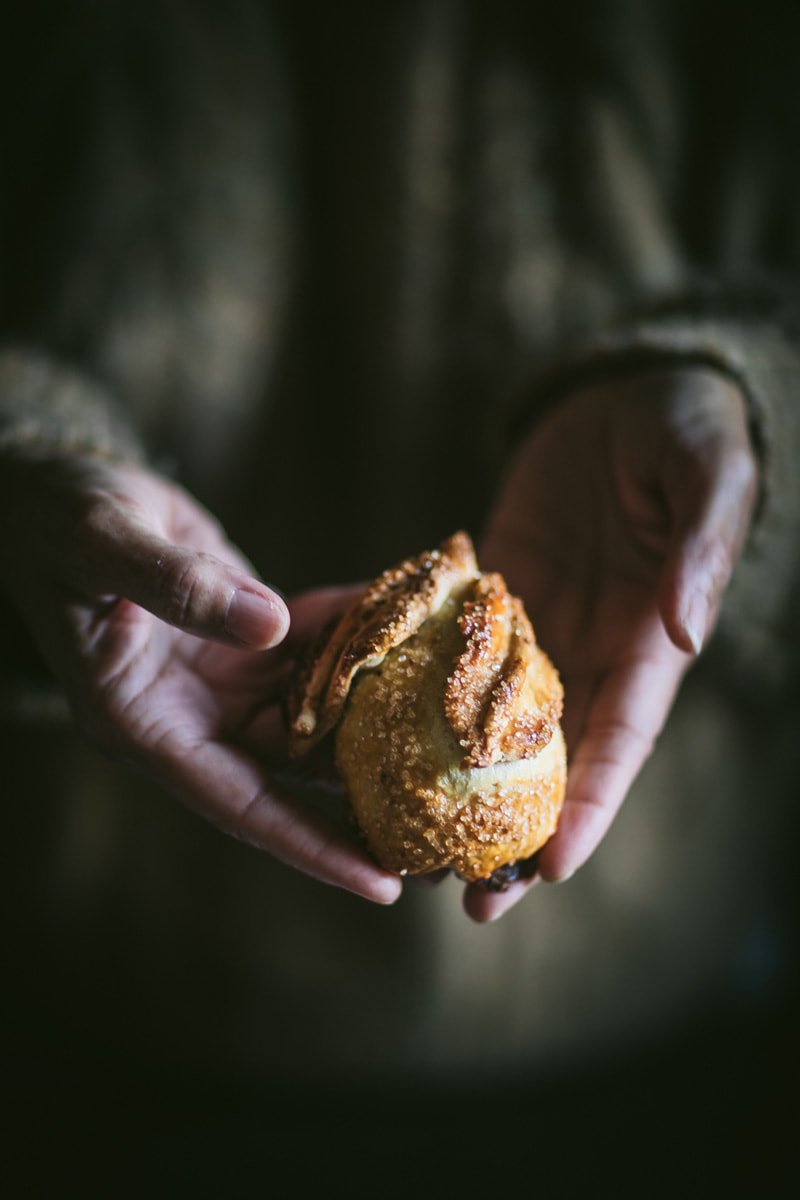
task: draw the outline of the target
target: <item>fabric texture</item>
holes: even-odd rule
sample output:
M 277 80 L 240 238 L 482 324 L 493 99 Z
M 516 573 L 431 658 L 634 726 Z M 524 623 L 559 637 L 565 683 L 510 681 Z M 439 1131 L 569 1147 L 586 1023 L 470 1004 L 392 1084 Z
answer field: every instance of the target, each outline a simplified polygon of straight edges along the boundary
M 661 744 L 597 858 L 565 888 L 542 889 L 492 929 L 475 929 L 460 913 L 457 885 L 408 893 L 390 913 L 322 888 L 223 838 L 93 752 L 70 729 L 18 728 L 10 716 L 35 711 L 21 666 L 7 650 L 7 761 L 25 763 L 44 737 L 49 750 L 27 769 L 13 829 L 21 852 L 6 876 L 19 887 L 41 884 L 29 915 L 60 993 L 60 1020 L 157 1053 L 226 1070 L 304 1076 L 523 1071 L 661 1028 L 729 985 L 747 945 L 770 919 L 792 784 L 788 700 L 797 684 L 797 583 L 800 488 L 798 256 L 796 46 L 775 5 L 732 4 L 722 53 L 713 5 L 608 0 L 550 5 L 437 0 L 307 9 L 302 3 L 141 3 L 30 5 L 29 28 L 4 45 L 9 180 L 1 205 L 0 452 L 35 445 L 146 460 L 177 478 L 215 512 L 264 576 L 287 590 L 366 577 L 464 527 L 479 536 L 505 456 L 522 431 L 572 386 L 658 362 L 701 363 L 735 378 L 746 396 L 765 478 L 759 517 L 726 605 L 719 637 L 685 687 Z

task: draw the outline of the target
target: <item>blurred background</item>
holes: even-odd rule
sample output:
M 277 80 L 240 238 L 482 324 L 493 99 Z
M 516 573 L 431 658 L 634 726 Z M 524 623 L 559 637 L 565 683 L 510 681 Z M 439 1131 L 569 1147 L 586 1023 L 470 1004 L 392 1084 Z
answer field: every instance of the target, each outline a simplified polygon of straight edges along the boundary
M 0 754 L 2 759 L 3 1135 L 0 1186 L 7 1197 L 247 1197 L 280 1186 L 302 1195 L 334 1185 L 358 1196 L 461 1189 L 574 1196 L 600 1188 L 629 1196 L 792 1196 L 798 1183 L 800 1041 L 797 607 L 795 590 L 783 606 L 783 641 L 744 668 L 723 637 L 689 676 L 663 737 L 599 854 L 566 885 L 539 887 L 495 926 L 468 923 L 454 878 L 431 890 L 411 883 L 390 911 L 331 890 L 221 836 L 87 744 L 72 727 L 12 604 L 0 600 Z M 667 207 L 686 235 L 689 259 L 713 277 L 724 255 L 713 203 L 720 160 L 673 153 L 672 100 L 716 154 L 718 130 L 738 127 L 759 79 L 784 116 L 796 77 L 788 50 L 771 73 L 770 40 L 797 45 L 778 5 L 728 4 L 721 29 L 710 6 L 567 3 L 552 5 L 233 3 L 54 4 L 36 0 L 4 32 L 0 113 L 7 181 L 0 207 L 3 341 L 33 346 L 88 371 L 131 411 L 158 467 L 178 477 L 215 511 L 264 576 L 285 590 L 364 578 L 464 527 L 479 536 L 502 460 L 505 401 L 565 342 L 579 340 L 638 290 L 670 290 L 663 245 L 623 272 L 612 270 L 613 244 L 629 227 L 612 206 L 619 179 L 592 145 L 584 119 L 594 102 L 633 104 L 641 143 L 673 182 Z M 753 262 L 796 270 L 779 226 L 758 240 Z M 676 60 L 687 72 L 676 94 L 668 85 Z M 772 123 L 794 146 L 791 117 Z M 720 96 L 737 106 L 720 125 Z M 685 39 L 696 16 L 704 36 Z

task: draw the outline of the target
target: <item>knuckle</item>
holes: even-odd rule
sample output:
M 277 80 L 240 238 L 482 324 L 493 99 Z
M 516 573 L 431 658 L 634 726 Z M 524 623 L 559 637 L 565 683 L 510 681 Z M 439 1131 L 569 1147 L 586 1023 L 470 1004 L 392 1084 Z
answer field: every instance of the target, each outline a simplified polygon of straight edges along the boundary
M 630 721 L 620 717 L 593 723 L 591 730 L 593 741 L 595 764 L 602 762 L 608 767 L 623 767 L 632 756 L 643 760 L 651 754 L 655 745 L 655 736 L 652 731 L 641 729 Z
M 267 798 L 263 790 L 259 789 L 241 807 L 215 813 L 211 819 L 217 829 L 239 841 L 259 849 L 267 848 L 263 832 L 257 833 L 255 817 L 257 813 L 267 812 L 269 807 L 265 802 Z
M 79 562 L 89 565 L 103 555 L 103 549 L 108 541 L 113 518 L 109 511 L 108 498 L 96 491 L 91 490 L 82 496 L 75 512 L 72 525 L 72 552 Z
M 708 556 L 709 576 L 718 587 L 726 583 L 731 571 L 732 563 L 731 552 L 727 545 L 718 540 L 709 548 Z
M 754 497 L 758 482 L 758 470 L 755 459 L 752 453 L 742 447 L 738 447 L 730 453 L 726 470 L 729 491 L 734 497 L 744 499 Z
M 208 589 L 202 577 L 198 562 L 179 556 L 171 557 L 160 563 L 158 591 L 162 602 L 161 615 L 167 623 L 179 628 L 191 627 L 200 621 L 208 601 Z
M 702 551 L 705 577 L 708 582 L 707 590 L 709 601 L 714 602 L 727 583 L 731 573 L 733 563 L 731 550 L 729 546 L 718 537 L 712 541 L 707 542 Z

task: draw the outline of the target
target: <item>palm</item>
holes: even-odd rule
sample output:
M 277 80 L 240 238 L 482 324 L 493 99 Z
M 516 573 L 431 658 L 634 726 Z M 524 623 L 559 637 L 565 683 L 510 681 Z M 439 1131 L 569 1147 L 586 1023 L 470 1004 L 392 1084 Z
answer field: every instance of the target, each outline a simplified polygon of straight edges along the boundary
M 595 398 L 588 405 L 575 402 L 558 410 L 522 448 L 510 470 L 482 546 L 483 565 L 503 572 L 512 590 L 523 597 L 539 640 L 559 668 L 565 691 L 564 725 L 570 760 L 568 793 L 558 833 L 540 856 L 541 870 L 556 878 L 580 865 L 601 837 L 662 726 L 689 657 L 667 635 L 661 612 L 670 545 L 670 521 L 666 498 L 648 482 L 648 446 L 614 442 Z
M 197 503 L 175 486 L 139 468 L 82 461 L 76 464 L 48 463 L 21 471 L 20 486 L 29 487 L 28 524 L 19 539 L 18 596 L 51 666 L 66 689 L 79 723 L 109 752 L 144 771 L 210 821 L 316 877 L 384 903 L 397 898 L 399 882 L 376 868 L 341 826 L 317 808 L 299 799 L 289 781 L 278 783 L 268 766 L 283 759 L 284 743 L 280 704 L 295 643 L 309 637 L 348 596 L 340 590 L 309 595 L 292 606 L 292 636 L 274 650 L 246 648 L 278 640 L 269 599 L 264 619 L 262 597 L 242 625 L 242 608 L 231 625 L 233 602 L 242 595 L 270 595 L 215 522 Z
M 338 591 L 305 597 L 299 602 L 297 628 L 289 644 L 270 651 L 250 653 L 206 641 L 174 629 L 128 601 L 117 600 L 106 614 L 83 612 L 83 623 L 92 629 L 92 672 L 96 694 L 102 696 L 103 716 L 122 755 L 133 749 L 138 762 L 212 821 L 241 836 L 252 837 L 245 824 L 257 811 L 261 795 L 277 791 L 268 768 L 286 769 L 285 734 L 281 707 L 294 644 L 318 627 L 342 601 Z M 245 810 L 221 804 L 221 785 L 250 788 Z M 314 817 L 287 795 L 287 802 L 318 825 Z
M 504 572 L 512 589 L 517 589 L 527 603 L 538 638 L 561 669 L 567 696 L 565 723 L 573 753 L 578 749 L 594 706 L 611 679 L 632 671 L 640 658 L 677 678 L 685 659 L 664 631 L 660 610 L 660 595 L 669 546 L 669 523 L 662 497 L 638 484 L 634 462 L 626 462 L 623 451 L 599 454 L 599 417 L 577 408 L 548 423 L 523 451 L 515 464 L 489 527 L 483 553 L 486 564 Z M 569 455 L 558 450 L 569 445 Z M 613 721 L 613 708 L 605 716 Z
M 663 726 L 690 655 L 707 636 L 748 529 L 758 478 L 742 397 L 734 385 L 712 371 L 692 368 L 685 371 L 666 369 L 579 391 L 562 401 L 521 445 L 505 479 L 482 546 L 483 565 L 504 572 L 511 588 L 524 598 L 539 640 L 561 671 L 565 692 L 564 724 L 569 758 L 567 793 L 557 832 L 538 857 L 542 877 L 562 879 L 583 863 L 601 840 Z M 517 899 L 524 885 L 502 898 L 467 893 L 467 909 L 480 920 L 497 915 Z
M 116 728 L 118 735 L 135 743 L 146 757 L 184 754 L 208 740 L 233 741 L 275 700 L 276 673 L 282 656 L 277 653 L 250 654 L 191 635 L 162 621 L 143 608 L 123 598 L 91 596 L 69 606 L 63 614 L 73 636 L 68 640 L 89 670 L 78 674 L 93 694 L 94 705 L 100 698 L 105 720 Z M 125 502 L 148 521 L 165 540 L 214 558 L 240 572 L 248 571 L 248 565 L 227 541 L 216 523 L 185 494 L 156 478 L 136 474 L 130 481 Z
M 264 720 L 277 703 L 276 683 L 280 677 L 280 653 L 250 654 L 210 643 L 164 625 L 144 610 L 121 600 L 104 620 L 104 628 L 95 665 L 96 677 L 102 684 L 110 718 L 147 754 L 183 760 L 209 742 L 242 744 L 259 720 Z M 268 746 L 263 746 L 263 755 L 267 758 Z
M 612 698 L 614 682 L 634 671 L 638 661 L 647 662 L 677 679 L 686 659 L 666 635 L 658 608 L 667 546 L 657 546 L 658 509 L 635 512 L 624 507 L 617 480 L 611 475 L 608 460 L 588 462 L 570 480 L 553 457 L 547 434 L 519 461 L 498 506 L 481 550 L 484 566 L 503 572 L 512 590 L 523 596 L 538 638 L 559 667 L 566 690 L 565 728 L 573 756 L 578 752 L 596 702 Z M 600 711 L 609 724 L 623 717 L 607 704 Z M 526 517 L 535 512 L 535 523 Z

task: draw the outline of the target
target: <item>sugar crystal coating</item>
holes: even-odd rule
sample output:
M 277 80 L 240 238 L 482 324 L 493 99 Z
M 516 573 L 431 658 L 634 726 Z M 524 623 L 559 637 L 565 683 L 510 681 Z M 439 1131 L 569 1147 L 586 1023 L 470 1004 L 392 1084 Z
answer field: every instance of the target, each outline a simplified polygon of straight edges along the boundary
M 553 834 L 563 800 L 566 775 L 565 748 L 559 725 L 563 692 L 556 671 L 537 645 L 521 603 L 509 595 L 501 576 L 478 573 L 469 539 L 458 533 L 433 553 L 409 560 L 381 576 L 344 617 L 299 686 L 306 690 L 294 700 L 293 749 L 298 754 L 324 730 L 335 726 L 337 763 L 357 821 L 372 852 L 382 865 L 403 875 L 450 866 L 466 879 L 484 879 L 498 868 L 531 856 Z

